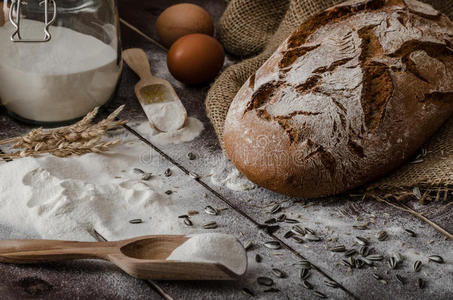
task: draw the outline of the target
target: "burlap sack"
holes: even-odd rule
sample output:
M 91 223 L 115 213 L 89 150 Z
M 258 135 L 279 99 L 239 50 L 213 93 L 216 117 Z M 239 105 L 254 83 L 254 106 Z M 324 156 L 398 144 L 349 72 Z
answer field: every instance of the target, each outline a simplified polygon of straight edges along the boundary
M 215 82 L 207 95 L 206 104 L 207 113 L 216 131 L 220 142 L 223 148 L 223 128 L 225 119 L 229 106 L 237 92 L 250 75 L 255 72 L 287 37 L 294 30 L 303 22 L 315 14 L 333 5 L 343 2 L 342 0 L 230 0 L 226 10 L 219 23 L 218 32 L 219 38 L 228 52 L 242 57 L 257 54 L 255 57 L 247 59 L 226 69 Z M 379 189 L 385 193 L 399 191 L 417 186 L 426 190 L 444 188 L 448 191 L 448 187 L 453 184 L 453 119 L 445 125 L 436 136 L 432 138 L 426 147 L 427 151 L 424 157 L 419 158 L 416 163 L 407 164 L 389 176 L 371 185 L 368 190 L 374 190 Z M 453 18 L 453 0 L 423 0 L 450 17 Z

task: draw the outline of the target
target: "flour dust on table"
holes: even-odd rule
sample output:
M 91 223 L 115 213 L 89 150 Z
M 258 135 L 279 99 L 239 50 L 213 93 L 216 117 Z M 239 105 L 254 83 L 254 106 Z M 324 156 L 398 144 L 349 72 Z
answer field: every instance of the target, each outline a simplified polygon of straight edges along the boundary
M 251 190 L 256 188 L 256 185 L 247 179 L 244 175 L 240 173 L 232 163 L 228 159 L 224 159 L 218 163 L 212 171 L 211 181 L 213 185 L 219 186 L 223 186 L 231 190 L 238 191 L 246 191 Z

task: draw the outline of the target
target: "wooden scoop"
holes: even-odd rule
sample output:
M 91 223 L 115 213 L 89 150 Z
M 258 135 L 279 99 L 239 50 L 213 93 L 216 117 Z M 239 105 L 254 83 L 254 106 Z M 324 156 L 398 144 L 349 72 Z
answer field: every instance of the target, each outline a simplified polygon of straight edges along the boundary
M 157 129 L 164 132 L 174 131 L 183 127 L 187 118 L 187 112 L 173 88 L 171 84 L 167 81 L 153 76 L 151 72 L 147 56 L 142 49 L 133 48 L 123 51 L 123 58 L 129 66 L 141 79 L 135 86 L 135 92 L 138 99 L 141 104 L 144 111 L 152 125 Z
M 60 261 L 76 259 L 101 259 L 110 261 L 132 276 L 140 279 L 163 280 L 234 280 L 244 274 L 237 274 L 224 265 L 218 263 L 167 261 L 166 258 L 178 247 L 190 238 L 178 235 L 157 235 L 155 236 L 145 236 L 127 240 L 110 242 L 80 242 L 45 240 L 20 240 L 0 241 L 0 262 L 6 263 L 27 264 Z M 244 249 L 244 262 L 246 267 L 247 261 Z

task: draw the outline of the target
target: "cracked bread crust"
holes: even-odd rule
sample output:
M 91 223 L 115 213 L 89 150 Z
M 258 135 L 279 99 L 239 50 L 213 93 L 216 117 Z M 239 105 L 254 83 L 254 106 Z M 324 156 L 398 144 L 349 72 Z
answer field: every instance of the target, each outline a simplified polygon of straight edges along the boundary
M 257 184 L 283 194 L 308 198 L 321 197 L 345 192 L 384 175 L 407 161 L 417 150 L 447 119 L 453 111 L 453 24 L 447 17 L 426 4 L 413 0 L 356 0 L 342 3 L 323 12 L 304 23 L 285 41 L 269 59 L 243 86 L 232 103 L 226 120 L 224 139 L 227 155 L 241 172 Z

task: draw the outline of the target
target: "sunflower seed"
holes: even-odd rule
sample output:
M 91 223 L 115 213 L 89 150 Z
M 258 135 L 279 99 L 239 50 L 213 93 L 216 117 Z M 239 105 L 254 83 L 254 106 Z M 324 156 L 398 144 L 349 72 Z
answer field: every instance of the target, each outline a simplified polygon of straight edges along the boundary
M 320 241 L 323 239 L 315 235 L 311 234 L 306 234 L 305 237 L 308 241 L 314 241 L 312 242 Z
M 305 229 L 305 232 L 307 232 L 313 235 L 316 235 L 316 232 L 312 229 L 307 227 L 303 228 Z
M 143 223 L 143 220 L 141 219 L 132 219 L 134 220 L 130 220 L 129 223 L 134 224 L 138 224 Z
M 274 282 L 271 278 L 267 277 L 258 277 L 257 279 L 257 283 L 261 285 L 267 286 L 271 286 L 275 283 Z
M 328 297 L 324 294 L 318 291 L 314 291 L 313 294 L 314 295 L 320 298 L 326 298 Z
M 415 272 L 419 272 L 420 271 L 422 266 L 422 262 L 418 260 L 414 263 L 413 268 Z
M 348 261 L 352 268 L 356 267 L 355 266 L 355 259 L 353 257 L 349 257 L 348 260 Z
M 164 173 L 165 178 L 166 177 L 170 177 L 172 174 L 172 173 L 171 169 L 167 168 Z
M 405 279 L 401 276 L 398 274 L 395 275 L 395 276 L 400 283 L 404 285 L 405 283 Z
M 143 174 L 143 177 L 142 175 L 141 180 L 146 181 L 150 180 L 152 178 L 152 174 L 150 173 L 145 173 L 147 174 Z
M 398 253 L 394 253 L 393 256 L 397 264 L 403 262 L 404 258 L 401 254 L 397 252 Z
M 212 215 L 218 215 L 218 210 L 214 208 L 213 207 L 208 205 L 208 207 L 207 205 L 204 209 L 207 214 Z
M 251 291 L 251 290 L 247 288 L 244 288 L 240 291 L 247 296 L 248 296 L 252 297 L 256 295 Z
M 414 237 L 416 237 L 416 233 L 413 231 L 409 229 L 404 229 L 407 234 L 409 234 L 409 236 Z
M 258 254 L 256 254 L 255 259 L 255 260 L 257 263 L 261 263 L 262 261 L 262 256 Z
M 380 280 L 379 281 L 379 282 L 385 285 L 388 283 L 386 280 L 382 279 Z
M 354 255 L 358 252 L 354 249 L 349 249 L 351 250 L 348 250 L 343 254 L 347 257 L 349 257 Z
M 170 190 L 167 190 L 165 193 L 165 194 L 170 195 L 174 192 Z
M 306 260 L 301 260 L 300 262 L 296 263 L 298 265 L 302 267 L 303 268 L 307 269 L 311 269 L 311 263 Z
M 299 223 L 299 221 L 295 219 L 286 218 L 284 221 L 286 223 L 290 224 L 294 224 Z
M 327 280 L 324 280 L 325 285 L 326 285 L 333 288 L 338 288 L 340 285 L 336 282 L 331 280 L 325 279 Z
M 289 238 L 293 236 L 295 234 L 291 231 L 289 231 L 285 233 L 284 238 Z
M 395 269 L 397 266 L 397 262 L 395 258 L 396 257 L 390 257 L 388 263 L 391 269 Z
M 142 170 L 138 168 L 134 168 L 133 171 L 134 173 L 140 175 L 141 175 L 146 173 Z
M 265 293 L 273 293 L 280 292 L 280 290 L 276 288 L 269 288 L 263 291 Z
M 188 218 L 190 217 L 186 214 L 178 216 L 178 218 Z
M 373 266 L 374 264 L 372 261 L 366 258 L 362 257 L 363 258 L 359 259 L 369 266 Z
M 307 280 L 303 280 L 302 283 L 303 287 L 307 289 L 313 289 L 313 287 Z
M 438 255 L 432 255 L 428 257 L 429 260 L 437 263 L 444 263 L 444 261 L 442 257 Z
M 366 257 L 370 252 L 368 247 L 366 246 L 362 246 L 359 248 L 359 252 L 361 256 Z
M 356 241 L 359 245 L 364 246 L 368 245 L 368 240 L 362 237 L 358 236 L 354 237 L 356 238 Z
M 187 154 L 187 158 L 190 160 L 195 160 L 196 159 L 196 155 L 194 153 L 190 152 L 188 153 Z
M 187 214 L 190 216 L 197 215 L 199 212 L 195 210 L 189 210 Z
M 359 258 L 355 260 L 355 266 L 358 270 L 359 269 L 363 267 L 365 263 L 362 259 Z
M 184 221 L 183 221 L 186 226 L 193 226 L 193 225 L 192 221 L 188 218 L 185 218 Z
M 419 289 L 423 289 L 425 286 L 425 281 L 423 279 L 419 278 L 417 280 L 417 285 Z
M 422 197 L 420 189 L 418 187 L 414 187 L 413 189 L 413 193 L 417 200 L 420 200 Z
M 345 266 L 350 268 L 354 268 L 353 267 L 348 260 L 342 259 L 340 263 Z
M 366 224 L 360 224 L 358 225 L 353 225 L 354 230 L 355 229 L 362 230 L 366 230 L 368 229 L 368 225 Z
M 215 222 L 210 222 L 208 223 L 203 225 L 203 228 L 206 229 L 214 229 L 218 227 L 217 223 Z
M 271 218 L 263 222 L 266 224 L 272 224 L 277 223 L 277 220 L 275 218 Z
M 278 222 L 284 222 L 286 219 L 286 215 L 285 214 L 281 214 L 276 220 Z
M 280 226 L 278 225 L 274 225 L 272 226 L 268 226 L 266 227 L 266 231 L 270 234 L 272 234 L 279 230 Z
M 306 268 L 302 268 L 300 271 L 299 275 L 302 280 L 306 280 L 310 275 L 310 270 Z
M 282 271 L 276 268 L 274 268 L 271 270 L 273 274 L 274 275 L 279 278 L 285 278 L 287 276 L 286 273 L 285 273 Z
M 294 225 L 291 229 L 292 232 L 298 235 L 300 235 L 304 236 L 306 233 L 304 229 L 298 225 Z
M 272 214 L 278 213 L 281 209 L 281 205 L 279 204 L 277 204 L 273 206 L 270 212 Z
M 388 235 L 386 231 L 381 231 L 377 234 L 377 238 L 379 241 L 383 241 L 387 239 L 388 237 Z
M 269 242 L 265 242 L 264 245 L 267 248 L 271 249 L 276 250 L 281 248 L 281 244 L 277 241 L 267 241 Z
M 302 238 L 298 236 L 294 236 L 292 237 L 297 243 L 301 244 L 305 242 L 306 241 Z
M 383 278 L 381 276 L 375 273 L 372 273 L 372 275 L 376 280 L 380 280 Z
M 380 261 L 384 259 L 385 258 L 381 255 L 377 254 L 372 254 L 367 256 L 366 255 L 366 259 L 373 261 Z
M 253 245 L 251 241 L 246 241 L 244 244 L 244 248 L 246 251 L 251 249 Z
M 331 248 L 330 249 L 331 252 L 345 252 L 346 250 L 345 246 L 343 245 L 337 245 L 339 246 L 335 246 Z

